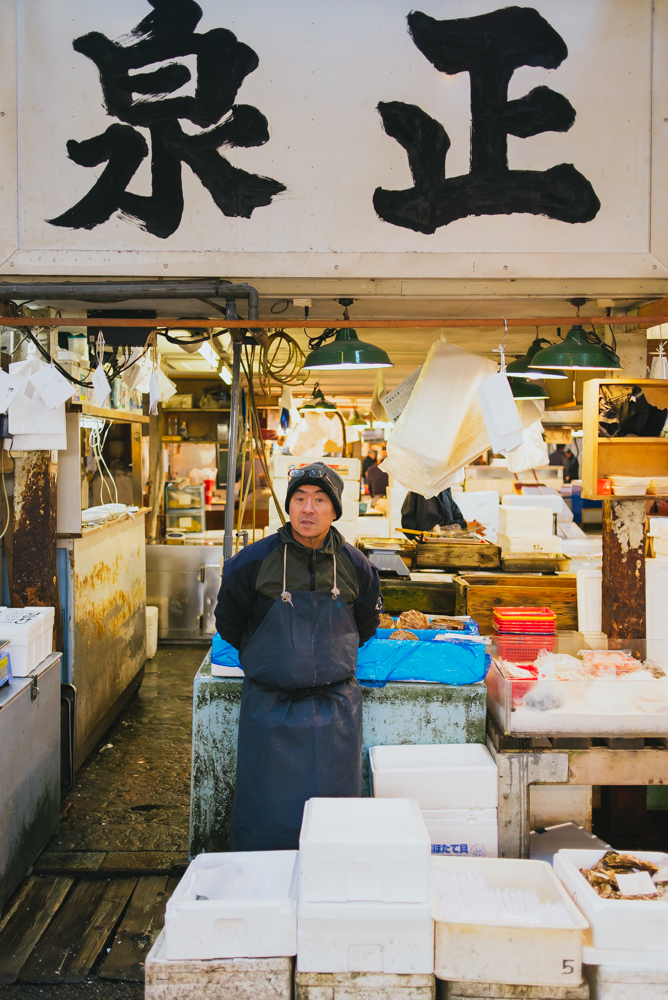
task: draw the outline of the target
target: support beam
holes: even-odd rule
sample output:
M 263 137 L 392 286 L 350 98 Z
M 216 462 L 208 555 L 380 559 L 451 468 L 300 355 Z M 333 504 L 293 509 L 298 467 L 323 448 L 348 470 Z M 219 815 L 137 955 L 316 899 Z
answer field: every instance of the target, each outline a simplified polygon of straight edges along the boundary
M 10 601 L 14 607 L 37 606 L 56 607 L 54 629 L 56 649 L 62 651 L 63 634 L 56 561 L 57 453 L 46 451 L 29 451 L 16 458 L 14 485 L 13 575 Z
M 602 630 L 611 638 L 634 639 L 646 639 L 645 584 L 645 500 L 631 500 L 611 499 L 603 501 L 602 620 Z

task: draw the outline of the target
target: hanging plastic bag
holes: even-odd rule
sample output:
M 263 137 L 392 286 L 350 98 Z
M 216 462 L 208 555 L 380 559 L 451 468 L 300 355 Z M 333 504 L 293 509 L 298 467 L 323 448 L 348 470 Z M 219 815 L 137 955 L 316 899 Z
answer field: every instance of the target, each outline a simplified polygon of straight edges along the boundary
M 315 413 L 307 413 L 297 424 L 290 433 L 287 443 L 291 454 L 298 457 L 306 456 L 317 458 L 322 458 L 324 454 L 324 446 L 327 436 L 326 432 L 321 427 L 318 419 L 320 415 Z
M 433 344 L 411 395 L 388 440 L 388 457 L 381 466 L 404 487 L 427 498 L 435 496 L 449 485 L 461 468 L 480 456 L 490 445 L 477 391 L 481 383 L 495 373 L 497 366 L 495 362 L 462 350 L 442 339 Z
M 372 400 L 370 410 L 376 420 L 384 422 L 389 422 L 389 418 L 382 403 L 383 398 L 387 393 L 383 369 L 379 369 L 377 372 Z
M 67 446 L 65 407 L 64 403 L 54 408 L 48 408 L 29 381 L 32 376 L 49 367 L 40 358 L 35 347 L 30 345 L 26 360 L 9 364 L 9 376 L 22 382 L 21 388 L 15 392 L 8 405 L 8 424 L 9 434 L 13 437 L 12 448 L 16 450 L 66 450 Z

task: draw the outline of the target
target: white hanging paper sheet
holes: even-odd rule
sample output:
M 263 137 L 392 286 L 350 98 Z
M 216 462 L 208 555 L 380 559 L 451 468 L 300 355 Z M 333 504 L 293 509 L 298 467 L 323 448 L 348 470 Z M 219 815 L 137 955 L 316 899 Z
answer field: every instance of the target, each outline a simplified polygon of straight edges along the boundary
M 0 369 L 0 412 L 7 413 L 7 408 L 11 400 L 20 389 L 23 384 L 22 380 L 11 376 L 6 372 Z
M 478 391 L 483 414 L 491 445 L 494 452 L 510 451 L 522 445 L 522 426 L 509 382 L 505 372 L 499 372 L 480 384 Z
M 63 404 L 74 395 L 75 385 L 67 379 L 54 367 L 45 366 L 44 368 L 32 375 L 29 381 L 36 392 L 50 410 Z
M 396 422 L 407 404 L 422 369 L 421 365 L 394 389 L 383 397 L 383 407 L 391 421 Z
M 102 365 L 98 365 L 93 374 L 92 378 L 93 386 L 95 393 L 97 405 L 101 407 L 105 406 L 112 391 Z
M 460 469 L 483 453 L 490 445 L 477 391 L 478 386 L 496 372 L 496 363 L 458 348 L 441 338 L 432 346 L 409 399 L 388 440 L 388 458 L 381 466 L 404 487 L 427 498 L 433 497 L 449 485 Z

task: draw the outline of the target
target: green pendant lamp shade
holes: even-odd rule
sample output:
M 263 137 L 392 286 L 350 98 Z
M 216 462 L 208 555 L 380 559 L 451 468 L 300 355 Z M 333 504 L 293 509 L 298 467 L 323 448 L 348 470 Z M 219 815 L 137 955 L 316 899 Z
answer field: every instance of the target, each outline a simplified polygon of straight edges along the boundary
M 546 400 L 549 398 L 546 389 L 529 379 L 509 376 L 508 380 L 512 391 L 513 398 L 520 399 Z
M 336 405 L 326 400 L 322 391 L 319 387 L 319 383 L 316 382 L 313 390 L 312 397 L 299 407 L 300 412 L 333 412 L 337 411 Z
M 350 418 L 345 422 L 347 427 L 357 427 L 364 428 L 368 429 L 370 426 L 369 422 L 360 415 L 357 410 L 354 410 Z
M 620 358 L 594 333 L 587 333 L 583 327 L 579 324 L 572 327 L 563 341 L 537 352 L 530 364 L 530 369 L 611 370 L 621 370 Z
M 344 328 L 337 331 L 335 338 L 331 343 L 324 344 L 308 354 L 303 367 L 312 370 L 337 370 L 374 369 L 394 366 L 387 353 L 380 348 L 372 344 L 360 341 L 355 330 L 351 328 Z
M 531 367 L 530 366 L 536 355 L 542 351 L 542 345 L 550 342 L 537 336 L 532 343 L 524 356 L 514 361 L 507 365 L 507 372 L 508 376 L 516 376 L 524 378 L 537 379 L 549 378 L 550 379 L 566 379 L 568 376 L 562 371 L 557 370 L 541 371 Z

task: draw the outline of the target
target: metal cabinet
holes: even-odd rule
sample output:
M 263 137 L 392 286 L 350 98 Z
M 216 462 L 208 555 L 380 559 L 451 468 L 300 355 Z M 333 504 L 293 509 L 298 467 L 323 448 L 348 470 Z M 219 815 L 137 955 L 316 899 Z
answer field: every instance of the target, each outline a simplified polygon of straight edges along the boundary
M 147 604 L 157 606 L 159 610 L 159 639 L 166 640 L 196 641 L 210 639 L 215 630 L 214 613 L 220 582 L 220 565 L 223 553 L 223 546 L 191 545 L 155 545 L 146 546 L 146 568 Z
M 0 757 L 2 764 L 0 783 L 0 909 L 49 840 L 58 831 L 60 810 L 60 781 L 61 653 L 52 653 L 25 678 L 15 678 L 11 685 L 0 688 Z

